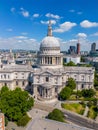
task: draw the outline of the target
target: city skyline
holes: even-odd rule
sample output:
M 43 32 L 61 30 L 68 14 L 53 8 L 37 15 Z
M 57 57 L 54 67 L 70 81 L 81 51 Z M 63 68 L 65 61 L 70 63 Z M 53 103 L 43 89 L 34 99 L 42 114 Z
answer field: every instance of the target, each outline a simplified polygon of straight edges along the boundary
M 66 0 L 62 0 L 62 2 L 59 0 L 49 0 L 45 1 L 41 0 L 38 1 L 34 0 L 28 0 L 30 1 L 24 0 L 10 0 L 10 2 L 7 0 L 1 0 L 0 3 L 0 18 L 1 16 L 0 23 L 0 49 L 8 49 L 12 48 L 13 49 L 17 49 L 38 50 L 41 41 L 47 34 L 47 25 L 49 20 L 52 20 L 53 35 L 59 39 L 61 46 L 61 50 L 68 50 L 69 46 L 72 45 L 76 45 L 79 39 L 79 41 L 81 45 L 81 50 L 83 51 L 90 50 L 92 42 L 96 42 L 97 49 L 98 47 L 98 19 L 97 15 L 98 11 L 97 7 L 98 1 L 96 0 L 78 0 L 80 1 L 72 0 L 68 1 Z

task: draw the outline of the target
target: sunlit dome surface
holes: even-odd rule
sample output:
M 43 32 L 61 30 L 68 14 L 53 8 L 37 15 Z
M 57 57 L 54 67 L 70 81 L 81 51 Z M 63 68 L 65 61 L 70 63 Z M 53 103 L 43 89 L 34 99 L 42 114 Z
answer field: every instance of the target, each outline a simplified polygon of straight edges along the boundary
M 52 36 L 48 36 L 46 37 L 42 40 L 40 47 L 42 47 L 40 48 L 45 47 L 45 48 L 48 47 L 60 47 L 59 41 L 57 40 L 58 39 Z

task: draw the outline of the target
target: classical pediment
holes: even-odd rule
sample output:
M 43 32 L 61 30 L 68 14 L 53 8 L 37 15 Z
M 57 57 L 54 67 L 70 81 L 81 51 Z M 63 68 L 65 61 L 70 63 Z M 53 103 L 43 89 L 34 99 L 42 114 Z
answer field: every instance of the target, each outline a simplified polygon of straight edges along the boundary
M 44 75 L 49 76 L 50 75 L 54 75 L 53 72 L 47 70 L 42 72 L 41 71 L 40 75 Z

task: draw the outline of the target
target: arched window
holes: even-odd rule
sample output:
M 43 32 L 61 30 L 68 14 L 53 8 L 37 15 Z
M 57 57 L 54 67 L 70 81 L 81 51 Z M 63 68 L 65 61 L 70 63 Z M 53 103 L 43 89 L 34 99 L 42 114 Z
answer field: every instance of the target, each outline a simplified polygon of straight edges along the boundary
M 6 74 L 4 74 L 4 78 L 6 79 Z
M 16 85 L 18 85 L 18 81 L 16 81 Z
M 23 81 L 22 84 L 23 87 L 25 85 L 25 81 Z
M 9 74 L 8 76 L 8 80 L 10 78 Z
M 7 86 L 7 83 L 4 83 L 4 86 Z

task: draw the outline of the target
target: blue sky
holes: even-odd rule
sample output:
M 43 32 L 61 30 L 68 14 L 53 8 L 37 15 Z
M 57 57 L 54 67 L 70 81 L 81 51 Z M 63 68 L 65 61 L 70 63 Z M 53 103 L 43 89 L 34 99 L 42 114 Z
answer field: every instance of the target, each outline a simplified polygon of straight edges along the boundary
M 70 45 L 76 45 L 76 44 L 78 40 L 79 39 L 81 46 L 81 50 L 90 50 L 90 47 L 92 42 L 96 42 L 97 44 L 97 49 L 98 47 L 98 0 L 0 0 L 0 49 L 11 49 L 9 48 L 16 49 L 33 49 L 31 50 L 39 49 L 39 46 L 41 41 L 47 34 L 47 28 L 48 20 L 52 20 L 53 35 L 59 39 L 61 47 L 61 50 L 67 50 Z

